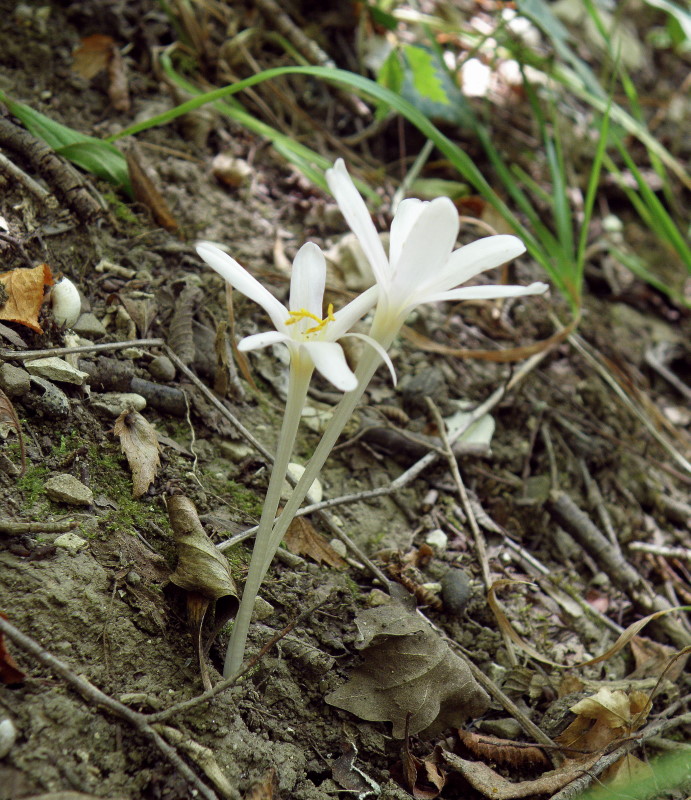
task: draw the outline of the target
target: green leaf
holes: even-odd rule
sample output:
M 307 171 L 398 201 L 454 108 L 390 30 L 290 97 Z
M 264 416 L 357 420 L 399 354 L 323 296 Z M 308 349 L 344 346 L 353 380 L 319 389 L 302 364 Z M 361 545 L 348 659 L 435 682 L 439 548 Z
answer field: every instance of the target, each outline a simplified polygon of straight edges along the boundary
M 439 103 L 443 105 L 449 105 L 450 101 L 442 85 L 441 76 L 433 59 L 433 53 L 421 46 L 405 45 L 403 51 L 411 71 L 411 78 L 413 87 L 418 94 L 434 103 Z
M 27 105 L 13 100 L 0 90 L 0 99 L 31 133 L 42 140 L 55 151 L 83 169 L 108 181 L 132 195 L 126 159 L 117 147 L 105 141 L 81 133 L 57 122 Z

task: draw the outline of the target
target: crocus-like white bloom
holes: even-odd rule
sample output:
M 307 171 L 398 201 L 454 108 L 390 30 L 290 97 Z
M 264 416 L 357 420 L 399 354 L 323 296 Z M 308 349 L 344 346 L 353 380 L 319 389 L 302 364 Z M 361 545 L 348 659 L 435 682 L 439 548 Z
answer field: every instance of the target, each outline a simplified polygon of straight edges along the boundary
M 379 309 L 392 327 L 401 324 L 411 309 L 423 303 L 450 300 L 487 299 L 544 293 L 548 287 L 545 283 L 534 283 L 526 287 L 495 285 L 454 288 L 481 273 L 511 260 L 525 251 L 525 247 L 518 237 L 507 235 L 494 235 L 479 240 L 453 251 L 459 231 L 458 213 L 450 199 L 445 197 L 429 201 L 406 199 L 399 205 L 391 225 L 389 253 L 387 257 L 368 210 L 348 173 L 343 160 L 339 159 L 326 174 L 327 182 L 348 224 L 357 237 L 371 266 L 380 290 Z
M 343 350 L 337 342 L 377 301 L 378 288 L 372 287 L 336 313 L 329 304 L 326 315 L 322 318 L 326 271 L 326 263 L 322 251 L 316 244 L 308 242 L 298 251 L 293 264 L 288 309 L 260 283 L 232 258 L 212 244 L 204 242 L 197 245 L 197 251 L 201 258 L 235 288 L 260 305 L 267 312 L 276 329 L 243 338 L 238 345 L 240 350 L 247 351 L 283 342 L 289 349 L 292 359 L 306 360 L 339 390 L 345 392 L 355 389 L 358 382 L 346 362 Z

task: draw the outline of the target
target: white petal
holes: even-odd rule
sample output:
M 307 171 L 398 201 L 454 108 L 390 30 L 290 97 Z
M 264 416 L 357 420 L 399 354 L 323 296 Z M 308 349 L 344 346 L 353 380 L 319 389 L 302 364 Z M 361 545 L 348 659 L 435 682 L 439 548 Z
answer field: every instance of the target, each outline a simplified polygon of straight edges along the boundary
M 452 253 L 436 283 L 432 288 L 436 291 L 445 291 L 466 282 L 482 272 L 496 267 L 522 254 L 526 248 L 522 241 L 513 235 L 495 235 L 477 240 L 460 248 Z
M 458 234 L 459 224 L 458 212 L 449 198 L 443 197 L 434 200 L 424 206 L 402 246 L 399 259 L 392 263 L 394 274 L 392 285 L 393 302 L 405 300 L 423 287 L 436 288 L 435 279 L 441 272 L 452 252 Z
M 389 260 L 391 264 L 395 265 L 400 257 L 402 246 L 416 221 L 427 203 L 417 199 L 410 198 L 402 201 L 399 206 L 394 216 L 391 226 L 390 233 Z
M 351 337 L 358 338 L 364 341 L 376 350 L 389 370 L 392 378 L 393 385 L 396 386 L 397 382 L 397 378 L 393 363 L 385 349 L 381 345 L 380 343 L 370 336 L 357 333 L 350 333 L 342 338 Z
M 249 351 L 280 343 L 293 344 L 293 340 L 285 334 L 274 331 L 269 331 L 248 336 L 242 339 L 238 344 L 239 351 Z
M 368 209 L 348 173 L 343 160 L 339 158 L 335 163 L 334 167 L 326 171 L 326 180 L 335 199 L 352 232 L 356 235 L 373 271 L 378 283 L 387 286 L 389 281 L 389 263 Z
M 513 285 L 489 285 L 466 287 L 423 297 L 422 302 L 459 301 L 463 300 L 494 299 L 542 294 L 549 288 L 548 284 L 537 282 L 525 287 Z
M 324 256 L 320 248 L 312 242 L 308 242 L 301 247 L 294 260 L 291 281 L 289 306 L 291 311 L 306 310 L 321 319 L 326 275 L 326 264 Z
M 264 308 L 278 330 L 283 330 L 284 324 L 289 316 L 288 312 L 282 304 L 260 283 L 232 258 L 216 247 L 206 242 L 202 242 L 196 245 L 197 252 L 202 259 L 236 289 Z
M 341 346 L 334 342 L 307 342 L 301 345 L 310 356 L 317 370 L 340 391 L 347 392 L 354 390 L 358 384 L 355 376 L 348 366 Z
M 330 340 L 337 340 L 342 336 L 375 305 L 378 299 L 380 290 L 378 285 L 371 287 L 355 298 L 345 306 L 337 311 L 334 315 L 336 321 L 329 324 L 326 328 L 326 332 Z

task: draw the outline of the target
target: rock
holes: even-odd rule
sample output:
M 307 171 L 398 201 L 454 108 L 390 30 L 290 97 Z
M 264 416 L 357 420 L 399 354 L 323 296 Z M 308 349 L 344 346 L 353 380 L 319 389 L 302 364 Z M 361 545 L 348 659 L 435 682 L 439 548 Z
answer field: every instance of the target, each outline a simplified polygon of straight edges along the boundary
M 219 448 L 222 455 L 236 463 L 247 457 L 252 455 L 255 452 L 253 447 L 242 442 L 235 442 L 227 440 L 223 440 L 219 442 Z
M 93 408 L 115 418 L 119 417 L 122 412 L 132 410 L 141 411 L 146 407 L 147 403 L 146 399 L 138 393 L 117 392 L 109 392 L 100 394 L 91 394 L 90 403 Z
M 79 292 L 75 284 L 69 278 L 64 277 L 55 284 L 50 294 L 50 299 L 54 318 L 57 323 L 66 327 L 72 327 L 78 319 L 81 312 L 81 300 Z
M 49 381 L 37 376 L 30 376 L 31 384 L 37 386 L 42 390 L 27 397 L 29 404 L 46 417 L 68 417 L 71 411 L 69 400 L 63 391 Z
M 456 568 L 452 568 L 441 578 L 441 593 L 444 604 L 446 610 L 453 614 L 460 615 L 467 605 L 472 593 L 469 579 L 464 571 Z
M 58 547 L 68 550 L 71 554 L 75 554 L 80 550 L 87 546 L 88 542 L 74 532 L 68 532 L 61 535 L 54 540 L 53 544 Z
M 32 360 L 26 363 L 26 369 L 31 375 L 54 381 L 69 383 L 79 385 L 83 385 L 88 377 L 87 373 L 77 369 L 61 358 L 53 357 Z
M 448 543 L 448 536 L 440 529 L 435 529 L 430 531 L 425 538 L 425 542 L 438 553 L 442 553 L 447 549 Z
M 96 339 L 101 338 L 108 333 L 102 322 L 90 311 L 81 315 L 77 321 L 73 326 L 73 330 L 81 336 L 91 339 Z
M 323 495 L 323 491 L 322 486 L 318 479 L 315 479 L 307 493 L 307 500 L 311 503 L 317 503 L 321 502 Z M 306 469 L 301 465 L 291 462 L 288 466 L 287 472 L 296 482 L 300 479 Z M 285 480 L 281 497 L 286 501 L 292 493 L 293 487 Z
M 166 356 L 158 356 L 153 359 L 148 368 L 150 373 L 154 379 L 164 382 L 172 381 L 175 377 L 176 373 L 175 367 L 170 359 Z
M 72 505 L 91 505 L 93 502 L 93 494 L 91 490 L 75 477 L 67 473 L 63 473 L 54 476 L 47 481 L 44 486 L 46 493 L 51 500 L 66 503 Z
M 30 388 L 30 376 L 28 372 L 22 368 L 13 366 L 8 363 L 3 363 L 0 367 L 0 388 L 10 397 L 18 397 L 27 393 Z
M 253 173 L 253 169 L 245 160 L 233 157 L 226 153 L 219 153 L 214 157 L 211 167 L 213 175 L 222 183 L 232 188 L 236 188 L 246 183 Z
M 17 735 L 16 729 L 12 721 L 8 718 L 0 719 L 0 759 L 1 759 L 8 755 L 15 743 Z
M 274 607 L 267 601 L 260 597 L 255 598 L 252 621 L 263 621 L 271 616 L 274 612 Z
M 490 735 L 509 740 L 516 740 L 522 734 L 522 729 L 518 721 L 511 718 L 502 718 L 504 719 L 486 720 L 478 723 L 479 730 Z

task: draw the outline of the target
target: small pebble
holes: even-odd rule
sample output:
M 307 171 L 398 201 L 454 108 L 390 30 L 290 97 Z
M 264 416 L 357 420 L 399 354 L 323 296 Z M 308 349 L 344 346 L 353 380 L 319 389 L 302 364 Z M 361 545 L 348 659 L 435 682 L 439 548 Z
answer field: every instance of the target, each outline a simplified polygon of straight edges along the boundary
M 18 397 L 28 393 L 30 386 L 30 376 L 28 372 L 21 368 L 13 366 L 7 363 L 3 363 L 0 367 L 0 388 L 10 397 Z
M 61 535 L 54 540 L 54 546 L 63 548 L 74 555 L 88 545 L 87 541 L 73 532 L 68 532 Z
M 469 579 L 464 571 L 456 568 L 452 568 L 441 578 L 441 593 L 445 608 L 448 612 L 459 615 L 463 612 L 469 601 L 472 593 Z
M 150 373 L 154 379 L 164 382 L 172 381 L 175 378 L 176 372 L 175 368 L 171 360 L 165 356 L 156 356 L 151 362 L 148 368 Z
M 87 506 L 93 504 L 93 494 L 91 490 L 74 476 L 66 473 L 62 473 L 52 477 L 44 484 L 44 488 L 49 498 L 57 502 L 61 502 L 73 505 Z
M 260 597 L 255 598 L 252 621 L 262 621 L 270 617 L 274 612 L 274 607 L 267 601 Z
M 0 719 L 0 759 L 4 758 L 10 752 L 16 741 L 17 733 L 16 729 L 12 721 L 8 718 Z
M 98 393 L 92 393 L 90 400 L 90 405 L 95 409 L 115 418 L 119 417 L 124 411 L 134 410 L 141 411 L 146 407 L 147 403 L 146 399 L 139 394 L 135 393 L 117 392 Z
M 81 300 L 79 292 L 75 284 L 67 278 L 63 277 L 53 286 L 50 296 L 51 305 L 54 318 L 57 323 L 66 327 L 72 327 L 79 317 L 81 312 Z
M 83 385 L 88 377 L 87 373 L 77 369 L 63 359 L 56 357 L 48 357 L 33 360 L 26 363 L 26 369 L 31 375 L 40 377 L 49 380 L 79 385 Z
M 438 553 L 442 553 L 446 551 L 448 544 L 448 537 L 442 530 L 437 528 L 429 532 L 425 538 L 425 542 Z
M 91 339 L 99 339 L 106 335 L 107 331 L 102 322 L 90 311 L 81 315 L 77 321 L 73 326 L 73 330 L 81 336 Z
M 40 413 L 48 417 L 68 417 L 71 412 L 69 400 L 64 392 L 48 380 L 37 376 L 31 376 L 31 385 L 39 387 L 39 393 L 31 393 L 31 405 Z
M 307 498 L 310 503 L 317 503 L 321 502 L 323 495 L 322 485 L 318 479 L 315 479 L 307 493 Z M 287 472 L 295 481 L 299 481 L 305 471 L 305 466 L 290 462 L 288 466 Z M 285 481 L 281 497 L 286 501 L 291 495 L 293 490 L 288 481 Z

